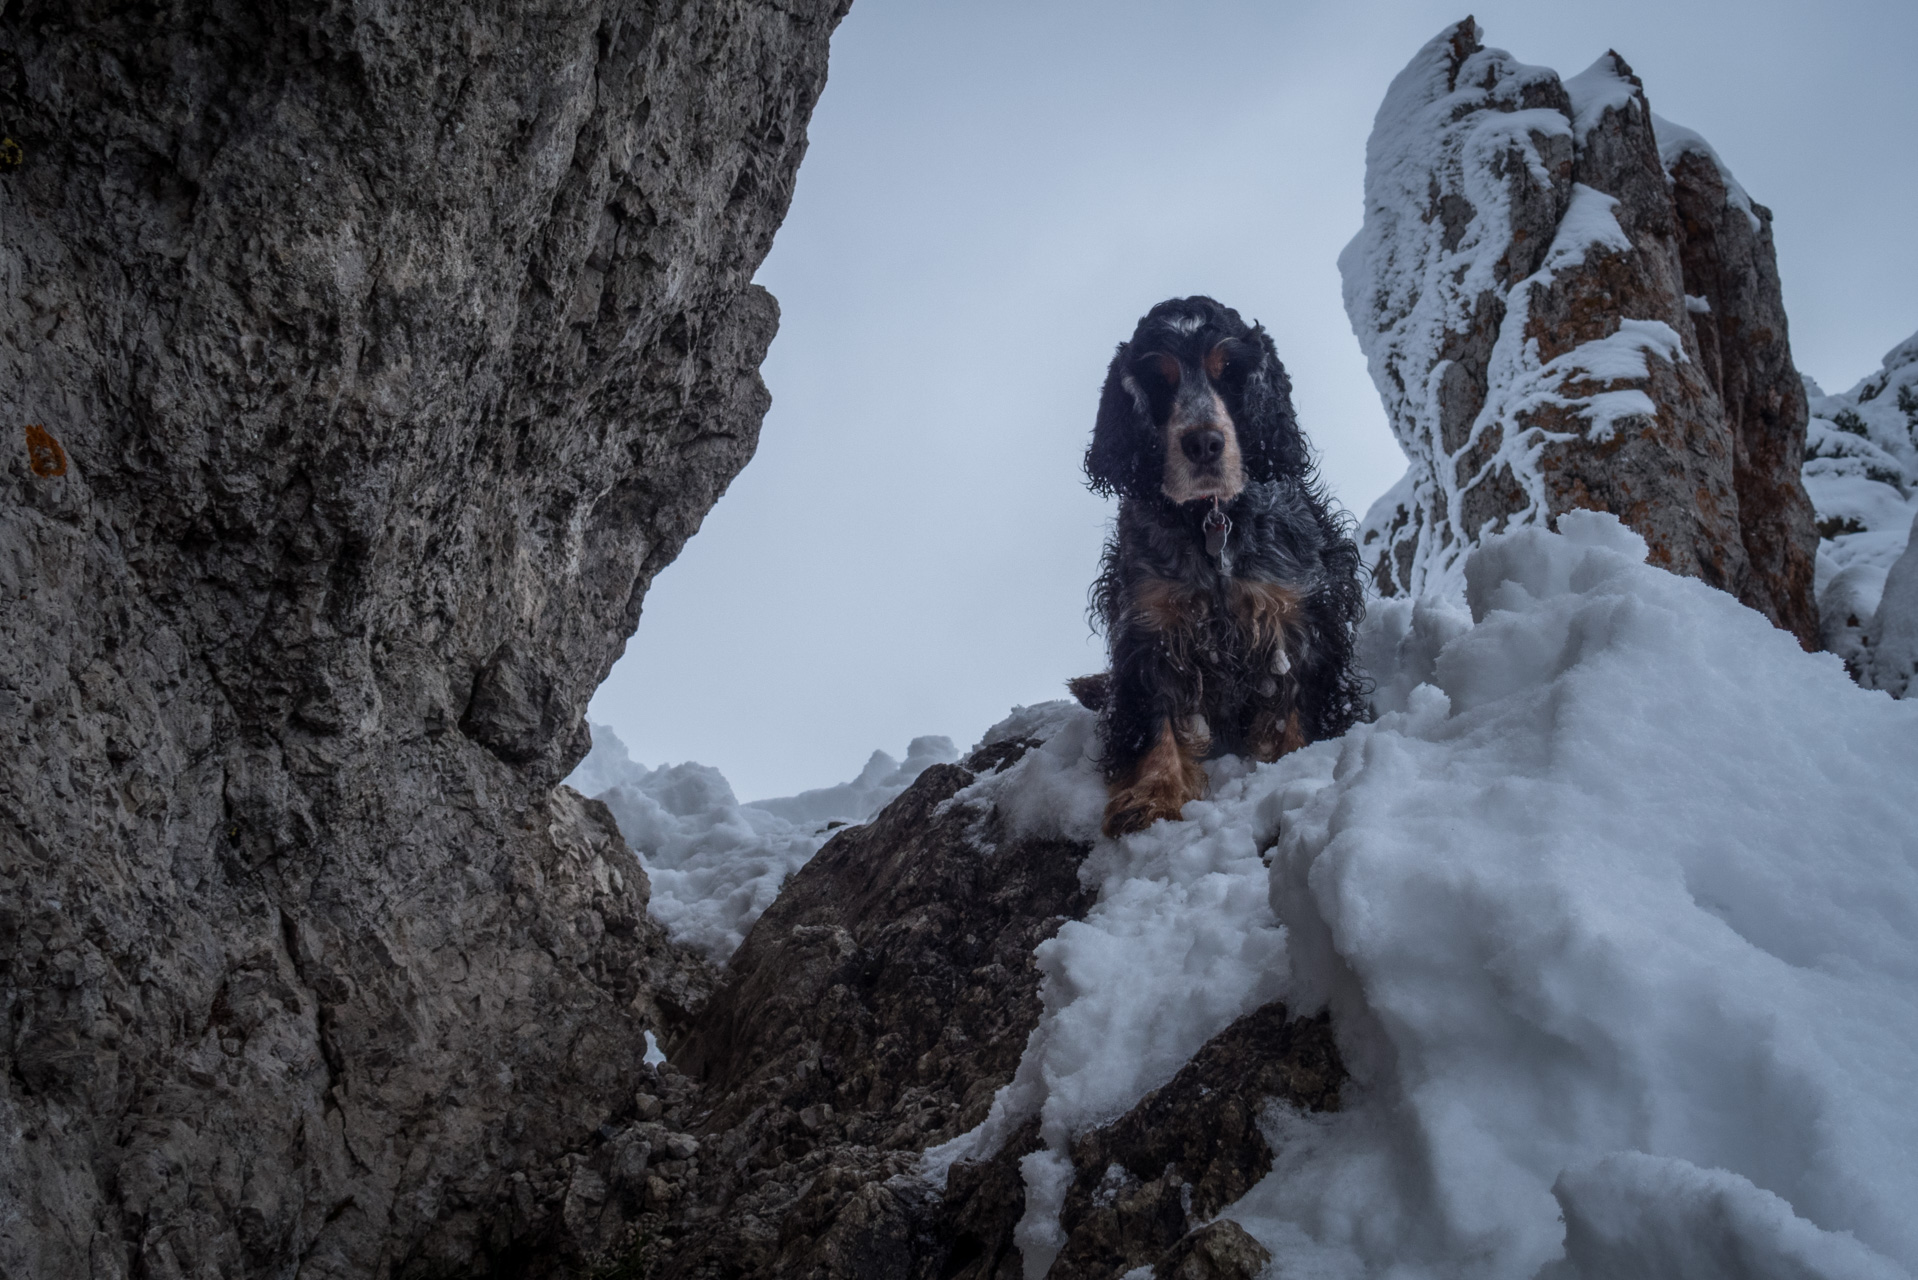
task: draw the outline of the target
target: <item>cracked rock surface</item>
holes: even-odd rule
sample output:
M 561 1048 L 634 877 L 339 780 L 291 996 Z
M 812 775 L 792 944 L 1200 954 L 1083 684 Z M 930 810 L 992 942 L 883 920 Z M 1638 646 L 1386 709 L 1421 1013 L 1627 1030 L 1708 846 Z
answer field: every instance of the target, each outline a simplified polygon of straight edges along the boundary
M 582 710 L 634 627 L 645 591 L 753 451 L 767 397 L 756 371 L 777 322 L 773 299 L 749 282 L 785 212 L 843 0 L 441 5 L 413 3 L 123 5 L 17 0 L 0 11 L 0 128 L 22 147 L 0 186 L 0 718 L 8 737 L 0 797 L 0 1274 L 26 1276 L 387 1276 L 562 1269 L 625 1247 L 661 1171 L 696 1162 L 642 1042 L 702 1001 L 713 977 L 646 917 L 647 879 L 602 808 L 554 785 L 586 749 Z

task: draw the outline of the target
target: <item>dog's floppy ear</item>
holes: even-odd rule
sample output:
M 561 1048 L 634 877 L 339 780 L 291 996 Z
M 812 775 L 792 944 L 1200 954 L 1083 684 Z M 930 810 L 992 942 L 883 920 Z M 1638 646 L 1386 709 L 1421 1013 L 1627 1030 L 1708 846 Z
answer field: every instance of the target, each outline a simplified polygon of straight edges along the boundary
M 1234 411 L 1247 478 L 1258 483 L 1303 474 L 1308 465 L 1305 443 L 1297 425 L 1290 394 L 1292 385 L 1270 337 L 1261 326 L 1255 325 L 1233 345 L 1238 353 L 1229 374 L 1237 384 Z
M 1149 398 L 1131 371 L 1133 354 L 1129 343 L 1120 345 L 1109 367 L 1102 392 L 1092 439 L 1083 462 L 1090 487 L 1103 495 L 1138 496 L 1152 491 L 1163 468 L 1162 443 L 1152 421 Z

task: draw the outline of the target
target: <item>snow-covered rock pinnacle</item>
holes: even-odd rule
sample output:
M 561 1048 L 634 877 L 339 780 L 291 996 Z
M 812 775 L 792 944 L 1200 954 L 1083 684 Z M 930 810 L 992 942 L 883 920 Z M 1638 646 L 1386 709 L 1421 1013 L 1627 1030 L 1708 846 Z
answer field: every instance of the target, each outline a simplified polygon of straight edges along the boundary
M 1460 591 L 1464 556 L 1488 532 L 1552 521 L 1566 509 L 1610 510 L 1647 539 L 1653 562 L 1723 588 L 1814 645 L 1812 509 L 1799 481 L 1805 418 L 1804 395 L 1792 367 L 1766 209 L 1753 203 L 1701 138 L 1652 116 L 1641 82 L 1614 52 L 1570 80 L 1484 45 L 1469 18 L 1429 41 L 1391 85 L 1368 144 L 1364 226 L 1340 257 L 1347 309 L 1411 468 L 1374 507 L 1361 528 L 1361 544 L 1384 595 Z

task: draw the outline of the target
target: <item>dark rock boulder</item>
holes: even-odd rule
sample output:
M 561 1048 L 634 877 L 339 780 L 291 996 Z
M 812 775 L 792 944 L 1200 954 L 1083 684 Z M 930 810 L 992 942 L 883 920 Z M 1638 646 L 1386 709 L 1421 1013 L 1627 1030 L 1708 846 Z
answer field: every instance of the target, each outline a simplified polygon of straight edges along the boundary
M 1641 82 L 1614 52 L 1570 81 L 1484 46 L 1469 18 L 1428 44 L 1393 84 L 1368 147 L 1367 224 L 1342 257 L 1348 310 L 1412 470 L 1366 517 L 1360 542 L 1386 595 L 1448 589 L 1457 582 L 1464 555 L 1483 534 L 1585 508 L 1613 512 L 1647 539 L 1651 561 L 1723 588 L 1815 648 L 1819 633 L 1812 588 L 1816 532 L 1800 475 L 1808 416 L 1791 358 L 1767 210 L 1750 201 L 1701 138 L 1653 117 Z
M 1076 1175 L 1060 1218 L 1069 1240 L 1050 1274 L 1064 1280 L 1120 1274 L 1142 1264 L 1178 1269 L 1177 1252 L 1187 1234 L 1242 1197 L 1271 1167 L 1273 1154 L 1260 1126 L 1261 1113 L 1275 1102 L 1310 1111 L 1337 1110 L 1344 1073 L 1326 1019 L 1292 1019 L 1282 1004 L 1269 1004 L 1245 1016 L 1207 1043 L 1171 1082 L 1149 1094 L 1122 1118 L 1081 1137 L 1070 1152 Z
M 730 961 L 725 980 L 673 1054 L 677 1063 L 725 1100 L 714 1119 L 737 1118 L 772 1079 L 789 1082 L 781 1103 L 798 1114 L 816 1106 L 826 1118 L 807 1128 L 869 1144 L 916 1146 L 967 1130 L 983 1119 L 997 1085 L 1010 1078 L 1038 1009 L 1035 946 L 1088 904 L 1076 874 L 1087 847 L 1058 840 L 1004 838 L 976 808 L 946 802 L 976 778 L 971 768 L 936 764 L 871 824 L 845 829 L 794 876 Z
M 656 1264 L 658 1276 L 749 1275 L 898 1276 L 907 1272 L 871 1260 L 921 1257 L 934 1246 L 925 1236 L 938 1197 L 914 1177 L 923 1150 L 983 1121 L 997 1089 L 1011 1079 L 1040 1008 L 1034 947 L 1089 905 L 1076 873 L 1089 846 L 1059 840 L 1009 836 L 994 814 L 953 799 L 979 775 L 1018 760 L 1027 743 L 996 743 L 960 765 L 934 765 L 869 825 L 843 829 L 794 875 L 731 960 L 722 985 L 669 1053 L 675 1065 L 698 1081 L 710 1109 L 698 1132 L 717 1159 L 711 1180 L 689 1192 L 698 1202 Z
M 601 809 L 553 786 L 586 748 L 580 713 L 634 626 L 646 589 L 752 452 L 768 397 L 755 372 L 777 323 L 773 299 L 749 282 L 783 216 L 842 1 L 535 7 L 409 4 L 129 6 L 26 1 L 0 13 L 0 128 L 19 145 L 0 179 L 0 426 L 13 440 L 0 509 L 0 700 L 9 737 L 0 838 L 0 1270 L 10 1275 L 378 1275 L 464 1273 L 523 1254 L 576 1260 L 621 1232 L 616 1207 L 661 1161 L 639 1156 L 643 1034 L 701 1001 L 709 975 L 646 918 L 646 878 Z
M 1155 1276 L 1167 1280 L 1256 1280 L 1271 1259 L 1270 1252 L 1238 1224 L 1228 1219 L 1221 1219 L 1210 1223 L 1183 1238 L 1155 1269 Z

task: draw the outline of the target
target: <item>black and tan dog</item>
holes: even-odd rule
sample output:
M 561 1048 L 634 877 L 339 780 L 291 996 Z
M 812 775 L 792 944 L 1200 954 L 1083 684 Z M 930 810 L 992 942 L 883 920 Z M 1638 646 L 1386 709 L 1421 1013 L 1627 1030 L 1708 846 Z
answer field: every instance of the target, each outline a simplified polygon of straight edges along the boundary
M 1110 365 L 1085 466 L 1091 487 L 1122 500 L 1091 602 L 1110 644 L 1110 672 L 1072 682 L 1073 692 L 1100 713 L 1110 795 L 1103 828 L 1115 837 L 1179 815 L 1185 803 L 1204 795 L 1203 758 L 1228 752 L 1265 761 L 1348 728 L 1361 714 L 1364 690 L 1354 656 L 1354 633 L 1363 611 L 1358 551 L 1321 492 L 1290 402 L 1290 382 L 1267 333 L 1208 297 L 1162 302 L 1145 316 Z

